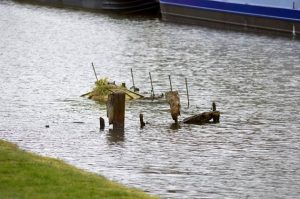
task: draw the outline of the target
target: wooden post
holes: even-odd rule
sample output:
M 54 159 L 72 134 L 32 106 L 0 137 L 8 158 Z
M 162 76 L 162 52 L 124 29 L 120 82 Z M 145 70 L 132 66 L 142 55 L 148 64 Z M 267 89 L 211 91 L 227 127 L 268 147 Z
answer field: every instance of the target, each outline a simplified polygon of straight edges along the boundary
M 140 119 L 140 128 L 143 128 L 145 125 L 145 123 L 143 119 L 143 114 L 141 114 L 139 115 Z
M 95 68 L 93 63 L 92 61 L 92 65 L 94 72 L 97 82 L 99 81 L 97 76 Z
M 216 103 L 214 101 L 212 104 L 212 111 L 216 111 Z
M 133 90 L 135 91 L 135 85 L 134 80 L 133 71 L 131 67 L 131 74 L 133 86 Z
M 186 89 L 187 95 L 188 105 L 188 109 L 190 104 L 189 99 L 189 94 L 188 87 L 187 78 L 185 78 Z
M 172 91 L 172 84 L 171 79 L 171 75 L 169 75 L 169 79 L 170 87 L 170 91 Z
M 152 99 L 153 99 L 155 95 L 154 92 L 153 84 L 151 74 L 149 71 L 150 82 L 151 84 L 151 91 Z
M 216 110 L 216 104 L 214 101 L 212 104 L 212 110 L 213 112 L 212 113 L 213 123 L 219 123 L 220 116 L 220 112 Z
M 103 118 L 101 117 L 99 118 L 100 126 L 100 130 L 104 130 L 105 126 L 105 122 Z
M 116 130 L 124 130 L 125 116 L 125 93 L 121 92 L 117 92 L 109 95 L 107 105 L 107 115 L 109 119 L 109 124 L 113 124 L 113 129 Z

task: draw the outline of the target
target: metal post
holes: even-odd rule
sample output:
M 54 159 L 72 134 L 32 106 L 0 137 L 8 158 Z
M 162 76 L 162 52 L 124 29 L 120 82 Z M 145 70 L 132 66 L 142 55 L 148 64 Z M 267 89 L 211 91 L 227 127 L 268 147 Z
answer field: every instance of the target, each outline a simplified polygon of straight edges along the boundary
M 188 109 L 190 104 L 189 99 L 189 94 L 188 87 L 187 78 L 185 78 L 186 89 L 187 95 L 188 105 Z
M 133 71 L 131 67 L 131 74 L 133 86 L 133 90 L 135 91 L 135 85 L 134 80 Z
M 293 9 L 295 9 L 295 1 L 293 1 Z
M 171 75 L 169 75 L 170 90 L 172 91 L 172 86 Z
M 153 84 L 151 74 L 151 72 L 149 72 L 150 81 L 151 85 L 151 91 L 152 99 L 153 99 L 155 95 L 154 92 Z
M 96 79 L 98 81 L 99 81 L 97 76 L 95 68 L 93 63 L 92 61 L 92 65 Z

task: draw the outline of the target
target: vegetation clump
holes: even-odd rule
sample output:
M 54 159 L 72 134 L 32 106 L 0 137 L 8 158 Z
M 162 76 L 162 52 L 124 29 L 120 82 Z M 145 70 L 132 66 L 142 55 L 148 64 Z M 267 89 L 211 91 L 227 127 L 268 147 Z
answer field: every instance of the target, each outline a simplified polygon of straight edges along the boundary
M 96 101 L 105 102 L 108 100 L 108 95 L 112 93 L 119 92 L 124 92 L 126 97 L 126 100 L 131 100 L 143 98 L 143 96 L 139 94 L 129 90 L 126 88 L 125 84 L 120 85 L 116 85 L 113 81 L 113 83 L 110 83 L 106 77 L 95 82 L 95 86 L 92 91 L 88 93 L 88 98 Z
M 97 100 L 103 101 L 107 100 L 107 97 L 116 86 L 117 85 L 111 84 L 109 83 L 107 78 L 103 78 L 95 82 L 95 86 L 92 91 L 90 95 L 91 98 Z

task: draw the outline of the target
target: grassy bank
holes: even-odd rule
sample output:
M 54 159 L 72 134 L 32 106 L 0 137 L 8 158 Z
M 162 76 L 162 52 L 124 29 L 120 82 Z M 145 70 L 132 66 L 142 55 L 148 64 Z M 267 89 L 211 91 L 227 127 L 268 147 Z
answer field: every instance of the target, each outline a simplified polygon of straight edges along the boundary
M 63 199 L 67 198 L 78 199 L 82 198 L 87 199 L 91 198 L 106 199 L 147 199 L 154 198 L 138 190 L 125 187 L 110 181 L 101 176 L 83 171 L 67 164 L 62 161 L 50 158 L 47 158 L 23 151 L 13 144 L 0 140 L 0 198 L 3 199 L 20 199 L 41 199 L 45 198 L 49 199 L 56 198 Z

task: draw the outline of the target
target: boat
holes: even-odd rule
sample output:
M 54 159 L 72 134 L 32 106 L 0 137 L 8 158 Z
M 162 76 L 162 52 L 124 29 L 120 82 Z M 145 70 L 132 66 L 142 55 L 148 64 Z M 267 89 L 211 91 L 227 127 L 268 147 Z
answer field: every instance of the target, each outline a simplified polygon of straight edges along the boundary
M 300 34 L 300 0 L 160 0 L 160 5 L 162 20 L 167 21 L 189 24 L 204 25 L 219 27 L 231 27 L 240 29 L 278 32 L 279 33 L 287 33 L 295 36 Z
M 147 11 L 147 13 L 151 12 L 155 13 L 155 14 L 159 12 L 159 4 L 158 0 L 28 0 L 28 2 L 33 2 L 50 5 L 57 6 L 66 6 L 70 7 L 87 9 L 94 10 L 102 10 L 121 12 L 126 14 L 133 13 L 143 13 Z M 23 0 L 22 0 L 21 2 L 27 2 Z
M 127 13 L 136 13 L 148 11 L 153 11 L 154 13 L 159 12 L 159 4 L 158 0 L 106 0 L 108 1 L 103 1 L 102 8 L 103 9 L 109 10 L 114 11 L 112 10 L 120 11 L 124 11 Z

